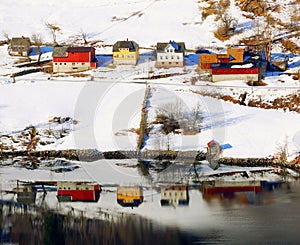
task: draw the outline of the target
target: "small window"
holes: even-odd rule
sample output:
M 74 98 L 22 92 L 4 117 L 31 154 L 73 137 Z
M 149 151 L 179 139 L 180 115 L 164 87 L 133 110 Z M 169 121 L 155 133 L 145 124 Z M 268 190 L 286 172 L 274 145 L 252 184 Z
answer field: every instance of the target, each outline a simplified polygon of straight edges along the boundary
M 172 62 L 169 62 L 169 64 L 172 64 Z
M 83 66 L 85 63 L 82 63 Z
M 66 65 L 66 63 L 63 64 Z
M 124 55 L 122 55 L 122 58 L 124 58 Z
M 178 55 L 177 57 L 178 61 L 180 58 Z
M 178 65 L 178 62 L 175 63 Z
M 162 64 L 165 64 L 165 62 L 162 62 Z
M 160 57 L 161 61 L 163 58 L 161 55 Z
M 59 64 L 57 63 L 56 61 L 55 65 Z
M 62 63 L 59 64 L 62 65 Z
M 116 57 L 119 58 L 119 54 L 117 54 Z
M 166 59 L 168 59 L 168 56 L 166 56 Z
M 75 63 L 72 63 L 72 65 L 75 65 Z
M 171 59 L 174 59 L 173 55 L 172 57 L 171 55 Z

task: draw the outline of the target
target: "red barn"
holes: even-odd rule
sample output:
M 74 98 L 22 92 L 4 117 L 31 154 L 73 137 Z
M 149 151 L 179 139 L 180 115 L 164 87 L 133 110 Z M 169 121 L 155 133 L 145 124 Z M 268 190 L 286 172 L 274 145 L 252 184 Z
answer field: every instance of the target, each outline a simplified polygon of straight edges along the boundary
M 53 71 L 54 73 L 65 72 L 75 72 L 88 70 L 94 68 L 96 68 L 97 64 L 97 60 L 95 54 L 95 49 L 92 47 L 54 47 L 53 54 Z

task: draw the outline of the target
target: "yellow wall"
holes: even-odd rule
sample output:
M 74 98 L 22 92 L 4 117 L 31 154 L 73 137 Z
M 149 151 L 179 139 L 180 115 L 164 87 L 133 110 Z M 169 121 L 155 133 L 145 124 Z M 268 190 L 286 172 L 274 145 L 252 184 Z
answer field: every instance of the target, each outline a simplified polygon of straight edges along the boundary
M 129 61 L 131 64 L 131 62 L 136 63 L 139 57 L 139 52 L 138 50 L 134 52 L 130 52 L 129 49 L 119 49 L 119 52 L 113 52 L 113 58 L 114 62 L 123 61 Z
M 142 200 L 143 196 L 143 194 L 141 188 L 121 188 L 117 190 L 117 199 L 120 200 L 127 200 L 125 201 L 131 200 L 138 199 Z

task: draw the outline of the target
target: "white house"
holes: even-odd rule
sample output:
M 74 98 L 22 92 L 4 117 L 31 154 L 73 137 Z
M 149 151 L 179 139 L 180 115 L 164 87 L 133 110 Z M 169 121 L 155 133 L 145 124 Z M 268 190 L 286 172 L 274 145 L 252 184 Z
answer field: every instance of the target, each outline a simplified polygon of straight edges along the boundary
M 185 42 L 181 42 L 169 41 L 169 43 L 157 43 L 156 52 L 156 67 L 160 68 L 160 67 L 164 68 L 175 67 L 183 67 L 184 65 L 184 58 L 186 54 Z

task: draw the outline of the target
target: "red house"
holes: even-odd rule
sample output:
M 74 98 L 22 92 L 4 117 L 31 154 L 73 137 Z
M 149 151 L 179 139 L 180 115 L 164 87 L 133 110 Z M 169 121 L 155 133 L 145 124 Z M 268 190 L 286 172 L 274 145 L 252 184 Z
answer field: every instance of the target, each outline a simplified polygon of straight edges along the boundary
M 92 202 L 96 202 L 99 200 L 101 191 L 101 187 L 99 184 L 90 182 L 72 182 L 60 181 L 62 182 L 57 182 L 57 197 L 59 201 L 81 201 Z
M 94 68 L 96 68 L 97 64 L 97 60 L 95 54 L 95 48 L 91 47 L 54 47 L 53 54 L 53 72 L 55 73 L 66 72 L 72 72 L 85 71 Z

